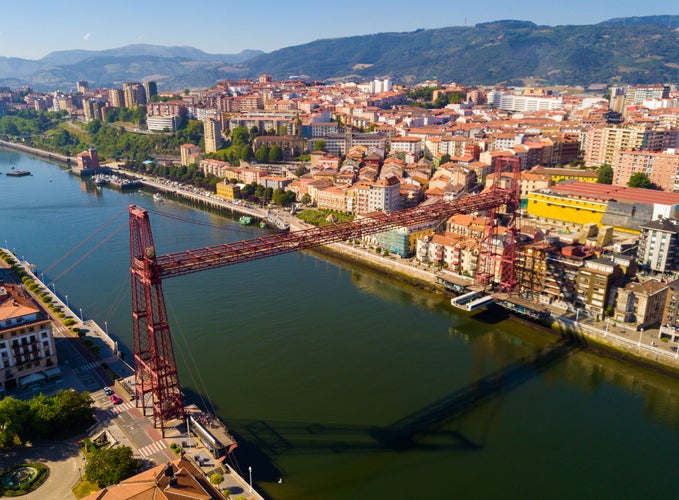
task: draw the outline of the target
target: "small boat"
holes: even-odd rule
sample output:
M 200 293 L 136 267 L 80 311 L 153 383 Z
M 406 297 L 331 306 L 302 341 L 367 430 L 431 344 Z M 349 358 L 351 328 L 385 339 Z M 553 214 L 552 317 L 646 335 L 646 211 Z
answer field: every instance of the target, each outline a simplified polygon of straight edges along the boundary
M 103 175 L 94 175 L 92 179 L 96 186 L 101 186 L 105 185 L 109 183 L 109 179 L 107 176 Z
M 248 225 L 252 224 L 252 218 L 249 216 L 241 216 L 239 219 L 239 224 L 244 225 Z
M 163 196 L 159 193 L 155 193 L 153 196 L 154 201 L 161 202 L 165 201 L 164 200 Z

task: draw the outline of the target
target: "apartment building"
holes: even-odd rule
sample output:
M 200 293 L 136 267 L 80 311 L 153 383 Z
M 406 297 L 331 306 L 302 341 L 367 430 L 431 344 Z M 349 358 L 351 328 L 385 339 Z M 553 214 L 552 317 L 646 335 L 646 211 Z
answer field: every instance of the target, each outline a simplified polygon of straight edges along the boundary
M 624 288 L 618 290 L 618 293 L 614 315 L 616 321 L 628 323 L 634 323 L 637 328 L 646 328 L 660 325 L 667 300 L 669 289 L 668 285 L 659 281 L 654 280 L 650 280 L 643 283 L 633 282 L 628 283 Z
M 421 157 L 424 151 L 424 146 L 422 138 L 411 136 L 393 137 L 390 143 L 390 148 L 392 152 L 401 152 L 408 153 L 417 158 Z
M 334 187 L 329 187 L 322 190 L 318 190 L 316 194 L 316 201 L 317 207 L 341 212 L 347 212 L 346 192 L 346 188 Z
M 146 92 L 143 85 L 139 83 L 135 82 L 130 82 L 126 83 L 123 83 L 123 88 L 122 90 L 124 98 L 124 107 L 133 107 L 143 105 L 145 105 L 147 101 Z
M 586 135 L 584 151 L 584 160 L 587 165 L 598 166 L 604 164 L 613 165 L 619 152 L 625 150 L 635 150 L 662 151 L 674 143 L 676 135 L 674 131 L 659 129 L 653 129 L 646 126 L 622 126 L 596 127 L 589 130 Z
M 586 260 L 583 267 L 578 270 L 576 278 L 576 289 L 577 297 L 576 302 L 595 315 L 602 315 L 609 304 L 608 302 L 610 293 L 611 285 L 619 280 L 622 276 L 622 271 L 616 264 L 606 258 Z
M 659 100 L 668 98 L 670 94 L 670 89 L 669 85 L 657 84 L 653 85 L 637 85 L 626 87 L 624 95 L 624 107 L 635 105 L 642 104 L 647 100 Z
M 679 221 L 673 219 L 661 218 L 640 226 L 641 231 L 637 253 L 637 257 L 640 267 L 662 274 L 677 270 L 679 270 Z
M 122 89 L 108 89 L 109 101 L 109 105 L 115 108 L 124 107 L 125 102 L 124 97 L 124 93 Z
M 664 308 L 662 322 L 661 320 L 662 325 L 668 325 L 676 327 L 679 326 L 679 279 L 668 283 L 668 291 Z
M 646 174 L 652 183 L 659 187 L 664 191 L 679 191 L 679 154 L 674 150 L 669 150 L 661 152 L 624 150 L 619 152 L 613 165 L 613 184 L 623 186 L 627 184 L 631 176 L 637 173 L 642 173 Z
M 327 152 L 335 155 L 342 156 L 346 155 L 350 149 L 356 146 L 363 146 L 367 149 L 378 149 L 384 151 L 386 148 L 386 135 L 381 133 L 348 133 L 344 134 L 332 134 L 324 137 Z
M 0 387 L 4 389 L 20 387 L 43 381 L 58 372 L 56 348 L 52 333 L 52 325 L 46 313 L 17 285 L 0 282 Z
M 180 149 L 181 166 L 187 166 L 198 163 L 202 152 L 200 147 L 192 144 L 181 144 Z
M 212 153 L 217 151 L 221 145 L 221 121 L 214 119 L 208 119 L 203 122 L 204 126 L 205 150 L 206 153 Z
M 401 201 L 400 196 L 400 181 L 396 176 L 392 176 L 375 182 L 371 185 L 369 192 L 368 205 L 368 211 L 384 211 L 388 212 L 401 209 L 400 205 Z
M 564 107 L 564 102 L 563 98 L 557 97 L 546 97 L 508 94 L 503 92 L 494 91 L 487 94 L 487 100 L 488 104 L 496 108 L 511 111 L 529 111 L 552 110 L 560 109 Z

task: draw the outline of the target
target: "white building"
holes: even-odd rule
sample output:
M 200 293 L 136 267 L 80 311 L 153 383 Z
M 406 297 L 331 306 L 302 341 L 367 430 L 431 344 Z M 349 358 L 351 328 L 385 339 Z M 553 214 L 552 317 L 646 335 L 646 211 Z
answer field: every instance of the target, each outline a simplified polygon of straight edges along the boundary
M 513 111 L 536 111 L 547 110 L 549 111 L 559 109 L 564 107 L 564 100 L 559 97 L 526 96 L 509 94 L 496 91 L 487 93 L 488 104 L 492 104 L 495 108 Z
M 371 184 L 368 196 L 368 212 L 377 211 L 385 211 L 387 212 L 401 209 L 400 186 L 400 181 L 396 176 L 391 176 Z
M 56 346 L 52 334 L 52 325 L 47 314 L 34 303 L 18 285 L 0 283 L 0 388 L 4 389 L 8 388 L 21 387 L 46 380 L 51 376 L 58 374 Z

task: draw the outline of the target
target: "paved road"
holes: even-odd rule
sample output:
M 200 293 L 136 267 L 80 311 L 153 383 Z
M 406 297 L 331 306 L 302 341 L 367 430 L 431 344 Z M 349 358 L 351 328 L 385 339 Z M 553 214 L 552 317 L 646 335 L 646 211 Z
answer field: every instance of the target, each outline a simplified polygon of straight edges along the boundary
M 85 464 L 75 441 L 70 442 L 51 442 L 33 446 L 16 448 L 3 453 L 0 457 L 0 469 L 13 464 L 32 461 L 44 463 L 50 470 L 50 475 L 44 484 L 40 486 L 36 492 L 20 498 L 48 500 L 60 500 L 74 498 L 71 490 L 79 480 L 81 472 Z

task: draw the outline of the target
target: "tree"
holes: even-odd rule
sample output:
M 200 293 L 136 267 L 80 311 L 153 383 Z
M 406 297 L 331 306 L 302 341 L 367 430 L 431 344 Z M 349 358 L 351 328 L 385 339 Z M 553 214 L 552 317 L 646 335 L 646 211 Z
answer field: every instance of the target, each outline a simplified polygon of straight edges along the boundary
M 255 160 L 259 162 L 267 162 L 269 158 L 269 154 L 270 148 L 266 145 L 262 145 L 255 153 Z
M 85 475 L 89 481 L 97 484 L 101 488 L 115 484 L 135 474 L 141 465 L 141 461 L 133 457 L 132 448 L 125 446 L 106 449 L 100 449 L 94 452 L 90 457 L 84 469 Z
M 91 135 L 96 135 L 100 128 L 101 128 L 102 124 L 101 120 L 97 119 L 96 119 L 89 122 L 86 127 L 87 132 Z
M 238 159 L 245 161 L 250 161 L 254 158 L 254 154 L 250 145 L 246 143 L 238 147 L 237 154 Z
M 245 144 L 249 144 L 249 130 L 245 127 L 240 126 L 235 128 L 231 132 L 231 136 L 232 144 L 237 147 Z
M 442 93 L 434 100 L 433 105 L 433 107 L 438 109 L 443 108 L 449 104 L 448 96 L 444 93 Z
M 314 146 L 314 151 L 325 151 L 326 149 L 326 141 L 321 139 L 322 140 L 319 140 L 315 141 Z
M 28 406 L 26 402 L 18 400 L 12 397 L 6 397 L 0 401 L 0 448 L 6 448 L 20 443 L 20 436 L 23 435 L 27 420 Z
M 597 170 L 598 175 L 597 179 L 597 183 L 606 184 L 612 184 L 613 180 L 613 169 L 611 165 L 603 163 Z
M 640 172 L 632 174 L 632 175 L 627 183 L 628 187 L 641 188 L 649 188 L 652 184 L 647 174 Z
M 308 206 L 309 205 L 312 203 L 312 199 L 310 195 L 307 193 L 303 195 L 301 199 L 301 203 Z
M 272 202 L 277 205 L 287 206 L 295 202 L 296 198 L 295 193 L 278 188 L 273 191 Z
M 279 162 L 283 160 L 283 153 L 281 149 L 278 145 L 274 145 L 269 149 L 268 156 L 268 161 L 272 163 L 274 163 Z

